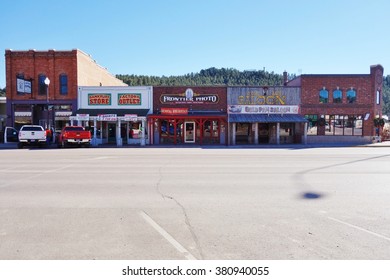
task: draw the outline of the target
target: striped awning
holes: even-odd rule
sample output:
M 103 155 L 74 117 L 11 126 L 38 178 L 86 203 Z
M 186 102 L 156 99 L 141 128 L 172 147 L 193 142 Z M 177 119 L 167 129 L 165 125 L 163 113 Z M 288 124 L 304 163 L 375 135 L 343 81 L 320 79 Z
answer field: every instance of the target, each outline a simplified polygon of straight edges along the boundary
M 15 113 L 14 111 L 14 116 L 17 117 L 30 117 L 32 116 L 32 112 L 30 111 L 26 112 L 22 112 L 16 111 Z

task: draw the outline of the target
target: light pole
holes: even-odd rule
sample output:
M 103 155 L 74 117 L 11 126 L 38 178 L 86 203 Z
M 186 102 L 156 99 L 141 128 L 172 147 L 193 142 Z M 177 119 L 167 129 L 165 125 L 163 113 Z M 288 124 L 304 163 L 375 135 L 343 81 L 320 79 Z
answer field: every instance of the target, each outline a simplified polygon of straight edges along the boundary
M 47 116 L 46 123 L 46 128 L 49 129 L 49 90 L 50 80 L 47 76 L 44 81 L 44 83 L 46 86 L 46 107 L 47 111 L 46 112 Z

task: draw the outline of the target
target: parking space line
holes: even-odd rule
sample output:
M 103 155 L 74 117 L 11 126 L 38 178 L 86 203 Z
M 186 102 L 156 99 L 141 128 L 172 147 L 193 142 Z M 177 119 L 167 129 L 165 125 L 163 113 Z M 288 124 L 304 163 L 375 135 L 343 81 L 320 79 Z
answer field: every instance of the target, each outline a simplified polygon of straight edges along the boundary
M 345 225 L 359 230 L 370 234 L 388 241 L 390 241 L 390 238 L 388 237 L 374 232 L 363 228 L 346 222 L 339 220 L 335 218 L 331 217 L 328 216 L 327 218 L 331 220 Z
M 196 258 L 187 250 L 177 241 L 167 232 L 151 218 L 148 214 L 141 210 L 140 215 L 149 225 L 150 225 L 162 236 L 178 251 L 184 255 L 186 259 L 191 260 L 196 260 Z

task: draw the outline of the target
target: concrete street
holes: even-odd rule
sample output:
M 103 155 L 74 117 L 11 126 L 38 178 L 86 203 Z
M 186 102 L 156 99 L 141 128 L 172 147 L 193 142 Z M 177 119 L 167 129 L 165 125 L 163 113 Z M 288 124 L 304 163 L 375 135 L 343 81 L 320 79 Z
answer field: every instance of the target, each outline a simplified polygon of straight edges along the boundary
M 35 259 L 225 259 L 302 259 L 390 259 L 390 147 L 365 147 L 283 148 L 273 149 L 267 148 L 147 148 L 38 149 L 0 149 L 0 259 L 24 260 Z

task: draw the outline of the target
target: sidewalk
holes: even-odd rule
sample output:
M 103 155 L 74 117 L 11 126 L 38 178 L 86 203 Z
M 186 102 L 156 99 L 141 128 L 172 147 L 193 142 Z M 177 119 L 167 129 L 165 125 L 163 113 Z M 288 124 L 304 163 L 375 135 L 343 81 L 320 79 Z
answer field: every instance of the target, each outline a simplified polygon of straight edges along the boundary
M 17 143 L 0 143 L 0 150 L 5 149 L 17 149 Z
M 390 147 L 390 141 L 384 141 L 380 142 L 369 144 L 364 145 L 364 146 L 371 147 Z
M 390 141 L 382 141 L 384 142 L 370 143 L 366 144 L 346 143 L 337 143 L 303 144 L 284 144 L 276 145 L 272 144 L 266 145 L 237 145 L 233 146 L 217 145 L 206 145 L 202 146 L 198 145 L 148 145 L 145 146 L 125 145 L 118 147 L 115 145 L 104 145 L 90 148 L 192 148 L 215 149 L 302 149 L 321 148 L 344 147 L 390 147 Z M 18 149 L 17 143 L 0 143 L 0 150 L 11 149 Z M 58 148 L 55 144 L 52 144 L 48 149 Z

